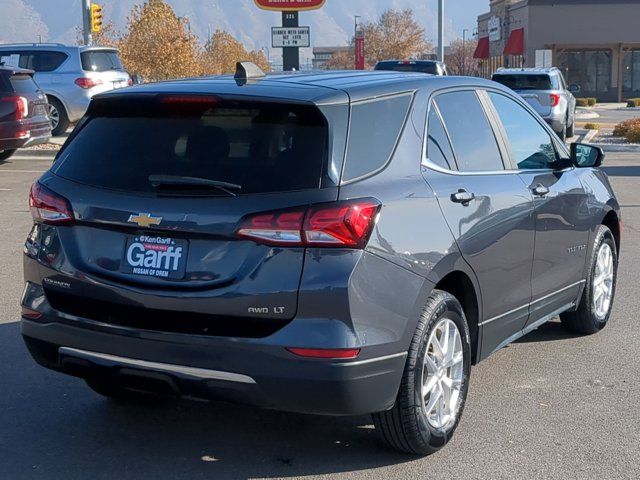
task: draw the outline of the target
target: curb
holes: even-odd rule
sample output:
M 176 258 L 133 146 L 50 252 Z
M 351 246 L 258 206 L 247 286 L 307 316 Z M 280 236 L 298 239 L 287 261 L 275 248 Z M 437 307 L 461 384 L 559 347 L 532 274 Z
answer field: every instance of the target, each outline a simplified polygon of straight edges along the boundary
M 598 113 L 590 111 L 576 111 L 575 118 L 577 120 L 586 120 L 600 118 L 600 116 Z
M 596 130 L 592 129 L 593 130 L 590 130 L 582 137 L 581 142 L 584 143 L 590 143 L 600 130 Z
M 640 145 L 617 145 L 598 143 L 593 143 L 589 145 L 591 145 L 602 148 L 606 152 L 623 152 L 640 153 Z
M 14 155 L 14 157 L 39 157 L 48 158 L 46 157 L 53 158 L 60 150 L 37 150 L 19 149 Z

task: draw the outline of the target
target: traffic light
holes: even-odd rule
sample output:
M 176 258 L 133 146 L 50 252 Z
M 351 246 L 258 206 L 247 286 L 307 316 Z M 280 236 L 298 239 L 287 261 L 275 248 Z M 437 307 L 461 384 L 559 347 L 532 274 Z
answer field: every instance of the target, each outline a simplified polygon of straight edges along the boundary
M 94 33 L 100 32 L 102 28 L 103 21 L 103 17 L 102 6 L 98 4 L 91 4 L 91 10 L 90 8 L 91 16 L 91 31 Z

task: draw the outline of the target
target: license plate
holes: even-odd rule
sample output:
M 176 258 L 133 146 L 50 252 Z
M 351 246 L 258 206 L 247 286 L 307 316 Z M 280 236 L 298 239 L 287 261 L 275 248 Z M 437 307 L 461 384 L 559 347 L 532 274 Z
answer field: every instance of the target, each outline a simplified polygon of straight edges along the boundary
M 121 272 L 135 275 L 168 279 L 184 279 L 188 250 L 188 241 L 156 236 L 137 235 L 127 237 L 124 258 L 121 264 Z
M 120 81 L 116 82 L 113 82 L 114 89 L 116 89 L 123 88 L 127 86 L 127 82 L 125 81 Z

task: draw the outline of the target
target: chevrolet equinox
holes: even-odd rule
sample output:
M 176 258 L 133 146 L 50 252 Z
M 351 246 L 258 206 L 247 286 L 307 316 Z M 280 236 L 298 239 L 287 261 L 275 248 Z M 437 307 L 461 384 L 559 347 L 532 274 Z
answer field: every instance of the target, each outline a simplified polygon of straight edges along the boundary
M 435 452 L 449 441 L 461 418 L 468 391 L 471 366 L 558 315 L 567 328 L 586 335 L 598 332 L 608 322 L 613 302 L 621 236 L 620 209 L 602 165 L 603 151 L 586 144 L 567 148 L 524 100 L 500 84 L 479 79 L 390 72 L 347 72 L 254 76 L 240 66 L 238 75 L 144 85 L 97 95 L 49 170 L 32 186 L 29 202 L 34 224 L 24 246 L 25 289 L 22 298 L 22 335 L 34 359 L 46 367 L 80 377 L 97 393 L 120 400 L 146 400 L 163 394 L 227 400 L 287 411 L 331 415 L 371 414 L 384 441 L 393 448 L 419 455 Z

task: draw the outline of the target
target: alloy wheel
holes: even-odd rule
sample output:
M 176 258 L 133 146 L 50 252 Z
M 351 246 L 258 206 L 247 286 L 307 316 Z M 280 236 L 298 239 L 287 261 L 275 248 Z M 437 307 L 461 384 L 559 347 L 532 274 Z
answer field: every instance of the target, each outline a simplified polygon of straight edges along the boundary
M 423 401 L 423 408 L 429 424 L 434 428 L 440 430 L 445 430 L 455 423 L 459 411 L 460 401 L 460 393 L 464 371 L 463 366 L 464 355 L 461 336 L 456 324 L 451 319 L 443 318 L 435 326 L 429 338 L 425 355 L 422 377 L 421 394 Z
M 52 129 L 54 131 L 57 127 L 60 119 L 60 115 L 59 112 L 55 106 L 51 104 L 49 104 L 49 115 L 51 123 Z
M 613 253 L 608 243 L 603 243 L 600 247 L 597 255 L 595 269 L 592 282 L 592 288 L 593 308 L 598 319 L 604 319 L 609 311 L 613 294 L 614 266 Z

